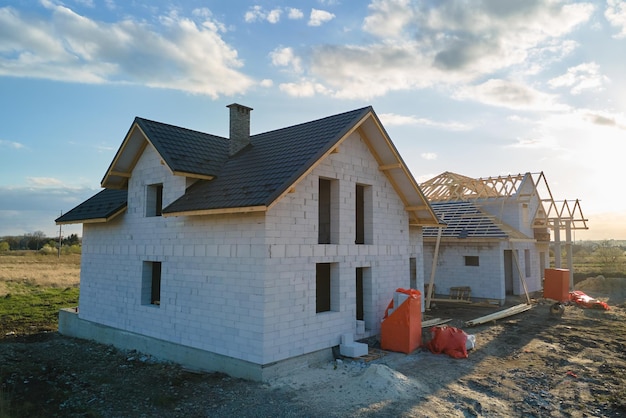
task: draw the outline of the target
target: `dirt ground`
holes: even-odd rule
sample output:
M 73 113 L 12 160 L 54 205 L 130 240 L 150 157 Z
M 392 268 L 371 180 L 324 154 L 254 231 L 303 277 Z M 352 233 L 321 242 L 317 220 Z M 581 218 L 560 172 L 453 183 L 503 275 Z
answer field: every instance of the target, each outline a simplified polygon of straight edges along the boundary
M 408 354 L 377 351 L 375 340 L 370 340 L 372 351 L 383 355 L 371 361 L 341 359 L 296 370 L 288 376 L 266 383 L 256 383 L 213 373 L 194 373 L 136 352 L 120 351 L 108 346 L 61 336 L 53 332 L 24 336 L 16 335 L 0 336 L 0 417 L 155 417 L 320 417 L 354 417 L 385 416 L 416 417 L 522 417 L 624 417 L 626 411 L 626 279 L 605 279 L 600 277 L 583 281 L 576 288 L 610 304 L 609 311 L 568 306 L 560 319 L 549 314 L 551 301 L 533 299 L 533 309 L 508 318 L 470 328 L 464 322 L 502 308 L 468 307 L 441 304 L 427 313 L 430 317 L 453 318 L 449 325 L 461 328 L 476 337 L 476 346 L 467 359 L 457 359 L 420 349 Z

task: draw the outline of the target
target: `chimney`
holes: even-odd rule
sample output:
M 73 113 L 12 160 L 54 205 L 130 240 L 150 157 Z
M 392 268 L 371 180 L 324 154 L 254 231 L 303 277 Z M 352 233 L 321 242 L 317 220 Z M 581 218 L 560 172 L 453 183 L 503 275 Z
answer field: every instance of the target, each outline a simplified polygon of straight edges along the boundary
M 230 130 L 229 137 L 230 141 L 229 146 L 229 155 L 232 156 L 241 150 L 250 143 L 249 137 L 250 135 L 250 112 L 254 109 L 235 103 L 227 106 L 230 110 Z

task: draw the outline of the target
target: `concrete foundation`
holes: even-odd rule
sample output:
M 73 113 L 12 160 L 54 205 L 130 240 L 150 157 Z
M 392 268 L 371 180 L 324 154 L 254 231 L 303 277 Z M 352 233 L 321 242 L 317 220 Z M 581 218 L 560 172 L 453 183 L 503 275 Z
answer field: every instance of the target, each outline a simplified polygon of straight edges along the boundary
M 112 345 L 120 349 L 133 349 L 161 360 L 174 362 L 188 369 L 209 372 L 222 372 L 234 377 L 242 378 L 257 381 L 267 381 L 273 378 L 291 373 L 294 369 L 305 368 L 312 364 L 333 360 L 332 349 L 326 349 L 281 361 L 267 364 L 257 364 L 191 347 L 178 344 L 122 330 L 81 319 L 74 308 L 59 310 L 59 333 L 66 336 L 95 341 L 99 343 Z

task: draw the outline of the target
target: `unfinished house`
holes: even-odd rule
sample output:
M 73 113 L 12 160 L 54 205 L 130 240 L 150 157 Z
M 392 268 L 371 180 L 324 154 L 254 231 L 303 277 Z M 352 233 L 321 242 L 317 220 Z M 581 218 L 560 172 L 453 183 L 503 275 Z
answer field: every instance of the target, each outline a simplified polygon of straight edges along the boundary
M 436 214 L 447 226 L 443 228 L 424 228 L 424 253 L 426 282 L 434 284 L 434 293 L 439 297 L 466 300 L 488 300 L 503 303 L 507 295 L 522 295 L 542 290 L 544 270 L 550 266 L 549 240 L 554 236 L 555 246 L 559 246 L 562 231 L 566 232 L 565 244 L 569 255 L 569 266 L 572 276 L 571 257 L 571 232 L 575 229 L 588 229 L 579 202 L 555 201 L 543 173 L 535 174 L 530 173 L 475 179 L 450 172 L 445 172 L 420 185 Z M 560 251 L 556 265 L 560 267 Z
M 339 345 L 342 334 L 353 334 L 358 338 L 379 334 L 381 318 L 396 288 L 408 288 L 411 282 L 423 285 L 422 226 L 439 224 L 435 215 L 371 106 L 274 131 L 250 135 L 251 108 L 233 103 L 230 107 L 230 138 L 225 138 L 136 117 L 102 180 L 103 190 L 56 220 L 57 224 L 83 223 L 80 300 L 78 309 L 61 311 L 59 332 L 138 350 L 197 369 L 219 371 L 260 381 L 306 363 L 309 359 L 330 358 L 332 347 Z

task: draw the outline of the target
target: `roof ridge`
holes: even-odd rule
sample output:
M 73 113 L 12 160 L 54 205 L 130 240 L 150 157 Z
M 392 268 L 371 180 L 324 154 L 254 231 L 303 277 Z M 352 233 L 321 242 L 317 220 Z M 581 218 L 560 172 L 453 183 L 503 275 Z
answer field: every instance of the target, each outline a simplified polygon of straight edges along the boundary
M 145 122 L 158 125 L 165 126 L 177 129 L 195 133 L 221 139 L 228 140 L 230 138 L 222 136 L 209 133 L 193 129 L 187 128 L 180 126 L 145 118 L 137 116 L 135 116 L 134 122 L 142 121 Z

